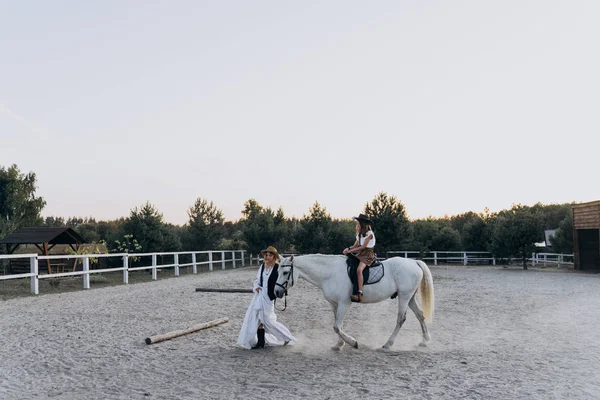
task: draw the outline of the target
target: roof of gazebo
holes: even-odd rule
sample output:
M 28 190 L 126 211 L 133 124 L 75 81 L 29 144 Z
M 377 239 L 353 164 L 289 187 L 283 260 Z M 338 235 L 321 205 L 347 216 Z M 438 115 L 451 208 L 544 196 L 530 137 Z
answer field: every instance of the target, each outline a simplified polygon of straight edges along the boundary
M 40 244 L 44 243 L 53 244 L 79 244 L 84 242 L 83 238 L 71 228 L 67 227 L 29 227 L 18 230 L 0 240 L 0 244 Z

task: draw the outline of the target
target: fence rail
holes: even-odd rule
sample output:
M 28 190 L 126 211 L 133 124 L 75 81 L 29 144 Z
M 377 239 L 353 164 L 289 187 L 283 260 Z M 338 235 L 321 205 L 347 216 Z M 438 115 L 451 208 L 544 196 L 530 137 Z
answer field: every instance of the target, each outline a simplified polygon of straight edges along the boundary
M 39 295 L 39 280 L 61 277 L 76 276 L 83 276 L 83 289 L 90 289 L 90 274 L 123 271 L 123 283 L 129 283 L 129 273 L 133 271 L 151 270 L 153 281 L 158 279 L 158 269 L 174 268 L 174 276 L 179 276 L 181 267 L 192 267 L 192 273 L 197 275 L 197 266 L 208 265 L 209 271 L 213 271 L 216 265 L 220 265 L 223 271 L 228 263 L 235 269 L 239 261 L 245 267 L 245 250 L 222 250 L 217 251 L 177 252 L 99 254 L 65 255 L 56 255 L 46 256 L 35 254 L 0 255 L 0 260 L 29 259 L 30 273 L 0 275 L 0 281 L 4 280 L 30 278 L 31 294 Z M 77 266 L 77 259 L 82 261 L 82 271 L 77 271 L 40 274 L 39 269 L 39 261 L 58 260 L 74 260 Z M 90 260 L 96 260 L 100 258 L 119 258 L 123 261 L 120 267 L 97 269 L 90 269 Z M 138 262 L 143 257 L 151 257 L 151 264 L 147 265 L 130 266 L 130 261 Z M 165 256 L 172 258 L 172 262 L 164 263 L 158 261 L 159 255 L 163 260 Z M 191 257 L 191 262 L 180 263 L 180 257 Z M 198 260 L 198 255 L 203 255 L 208 260 L 202 261 Z M 214 255 L 220 256 L 216 259 Z
M 423 255 L 418 251 L 391 251 L 386 254 L 387 258 L 398 255 L 408 258 L 419 259 L 427 261 L 433 261 L 434 265 L 438 265 L 438 262 L 457 263 L 461 263 L 464 265 L 473 264 L 490 263 L 495 266 L 499 258 L 502 261 L 506 260 L 510 263 L 515 262 L 519 263 L 523 260 L 518 257 L 512 257 L 504 258 L 494 257 L 490 252 L 476 251 L 468 251 L 464 252 L 458 251 L 432 251 L 428 252 Z M 556 264 L 557 266 L 566 265 L 574 265 L 574 254 L 552 253 L 532 253 L 531 257 L 525 260 L 535 266 L 537 264 Z
M 574 254 L 550 253 L 532 253 L 531 261 L 533 265 L 540 264 L 555 264 L 560 267 L 562 265 L 574 265 Z
M 434 265 L 438 265 L 438 262 L 455 263 L 461 263 L 464 265 L 472 264 L 491 263 L 492 265 L 496 265 L 496 259 L 490 252 L 476 251 L 430 251 L 422 254 L 420 251 L 390 251 L 386 253 L 386 258 L 397 256 L 402 256 L 406 258 L 418 259 L 426 261 L 433 261 Z
M 487 264 L 496 265 L 499 258 L 492 255 L 492 253 L 483 251 L 431 251 L 424 253 L 417 251 L 388 251 L 385 257 L 377 257 L 380 260 L 396 256 L 401 256 L 405 258 L 418 259 L 425 261 L 432 261 L 435 266 L 440 262 L 445 263 L 459 263 L 464 265 L 473 264 Z M 533 265 L 540 264 L 557 264 L 557 266 L 566 265 L 573 265 L 573 254 L 551 253 L 532 253 L 532 257 L 525 259 Z M 522 263 L 522 258 L 509 257 L 511 258 L 500 258 L 501 261 L 515 262 Z M 263 262 L 259 253 L 255 258 L 251 253 L 249 257 L 251 264 L 254 260 L 258 263 Z M 281 254 L 282 256 L 286 257 L 292 254 Z

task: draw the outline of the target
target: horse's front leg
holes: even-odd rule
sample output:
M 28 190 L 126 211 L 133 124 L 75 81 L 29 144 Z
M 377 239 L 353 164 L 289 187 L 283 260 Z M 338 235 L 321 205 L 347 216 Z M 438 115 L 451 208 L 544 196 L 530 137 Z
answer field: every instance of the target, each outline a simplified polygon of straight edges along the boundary
M 338 337 L 338 342 L 331 348 L 334 350 L 339 350 L 342 348 L 345 343 L 343 339 L 339 336 Z M 338 305 L 336 302 L 330 301 L 329 302 L 332 308 L 334 315 L 334 321 L 335 321 L 337 317 L 337 313 Z
M 335 332 L 339 335 L 340 339 L 337 344 L 345 342 L 358 349 L 358 342 L 352 337 L 346 334 L 342 329 L 343 319 L 350 305 L 350 302 L 337 302 L 337 310 L 334 310 L 335 321 L 333 328 Z

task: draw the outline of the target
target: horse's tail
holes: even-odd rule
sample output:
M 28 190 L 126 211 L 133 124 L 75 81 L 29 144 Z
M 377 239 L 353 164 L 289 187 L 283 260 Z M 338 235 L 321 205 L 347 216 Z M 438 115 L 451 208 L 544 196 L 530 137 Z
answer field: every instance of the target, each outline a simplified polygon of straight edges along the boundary
M 433 318 L 434 311 L 435 305 L 435 299 L 432 275 L 426 263 L 419 260 L 415 260 L 423 272 L 423 277 L 420 283 L 420 287 L 419 288 L 421 300 L 421 305 L 423 310 L 424 316 L 427 322 L 431 322 Z

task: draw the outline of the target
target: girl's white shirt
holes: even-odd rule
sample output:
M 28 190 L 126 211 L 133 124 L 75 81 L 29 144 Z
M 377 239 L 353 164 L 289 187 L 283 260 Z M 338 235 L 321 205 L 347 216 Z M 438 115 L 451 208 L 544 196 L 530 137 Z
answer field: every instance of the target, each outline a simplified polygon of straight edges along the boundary
M 370 241 L 368 243 L 366 247 L 369 248 L 373 248 L 375 245 L 376 239 L 375 241 L 375 236 L 373 231 L 367 231 L 365 236 L 363 237 L 359 237 L 359 235 L 356 236 L 356 239 L 359 243 L 362 246 L 369 236 L 370 235 L 372 235 L 372 237 Z

